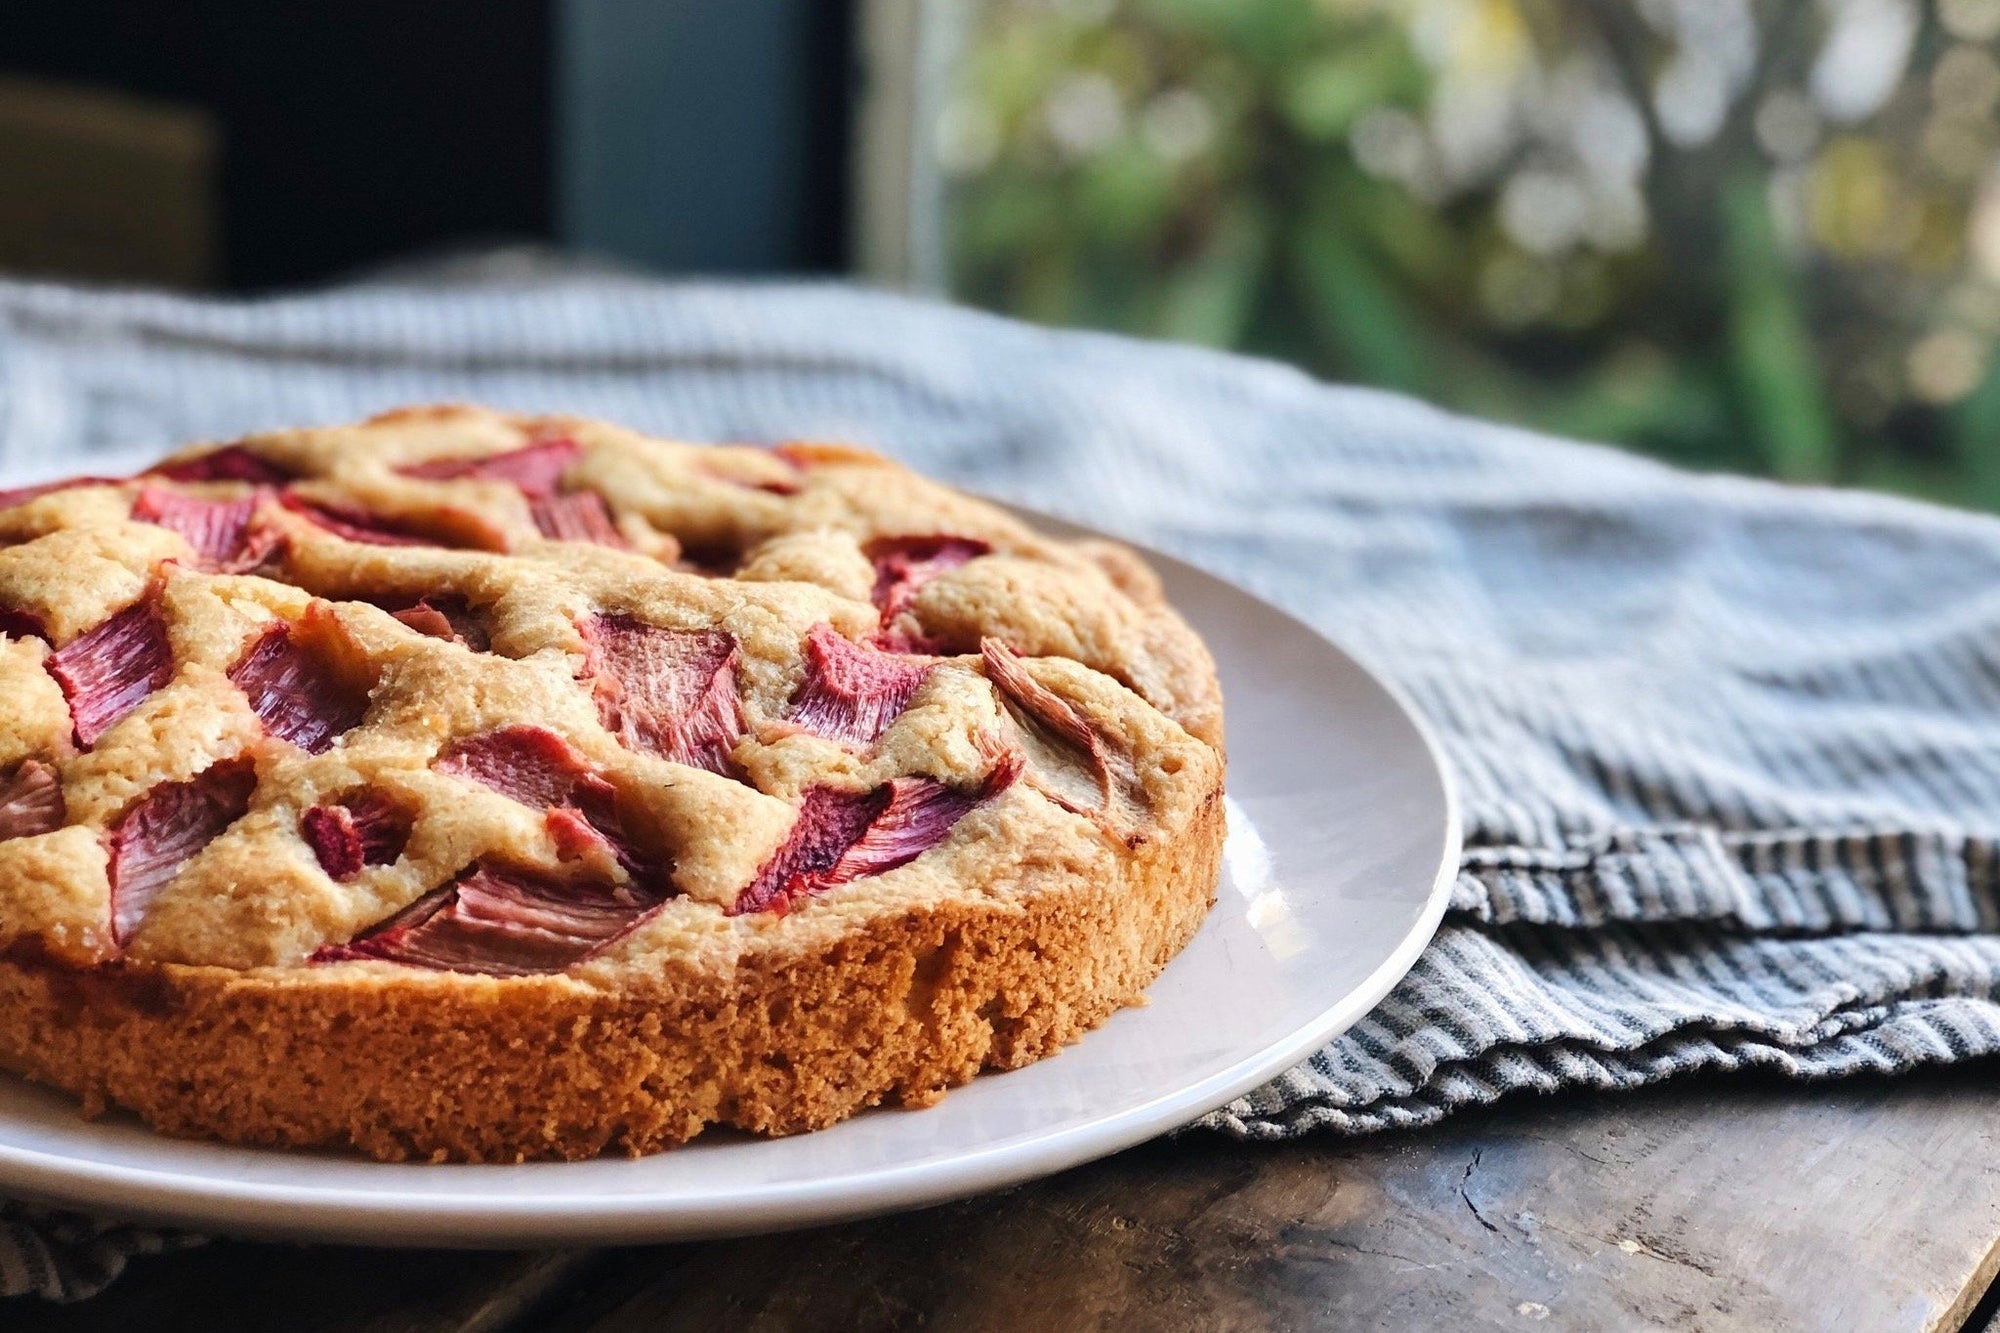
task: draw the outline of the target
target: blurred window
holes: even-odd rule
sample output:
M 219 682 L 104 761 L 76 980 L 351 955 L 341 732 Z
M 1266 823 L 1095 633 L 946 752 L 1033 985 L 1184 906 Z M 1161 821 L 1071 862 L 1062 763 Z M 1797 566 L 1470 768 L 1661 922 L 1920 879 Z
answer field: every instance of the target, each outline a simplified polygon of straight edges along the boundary
M 910 79 L 871 80 L 872 101 L 895 100 L 918 126 L 906 181 L 914 204 L 899 230 L 881 222 L 880 188 L 862 184 L 863 257 L 976 303 L 1035 319 L 1179 338 L 1282 357 L 1324 375 L 1402 389 L 1481 415 L 1634 446 L 1687 463 L 1872 485 L 2000 508 L 2000 58 L 2000 0 L 875 0 L 870 9 L 922 17 Z

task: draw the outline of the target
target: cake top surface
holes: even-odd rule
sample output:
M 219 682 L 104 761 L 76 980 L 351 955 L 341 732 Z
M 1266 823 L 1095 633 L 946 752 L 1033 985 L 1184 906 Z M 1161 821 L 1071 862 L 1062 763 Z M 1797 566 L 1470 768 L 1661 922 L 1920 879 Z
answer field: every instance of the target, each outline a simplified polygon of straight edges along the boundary
M 599 982 L 659 954 L 715 958 L 824 932 L 884 907 L 1011 882 L 1030 860 L 1075 867 L 1126 854 L 1193 790 L 1193 770 L 1219 771 L 1220 699 L 1206 654 L 1134 557 L 1108 544 L 1052 542 L 997 508 L 939 487 L 871 453 L 831 445 L 701 446 L 657 440 L 599 422 L 448 407 L 401 410 L 349 427 L 279 432 L 183 453 L 133 479 L 79 478 L 0 497 L 0 938 L 35 937 L 61 957 L 252 968 L 418 969 L 460 976 L 564 975 Z

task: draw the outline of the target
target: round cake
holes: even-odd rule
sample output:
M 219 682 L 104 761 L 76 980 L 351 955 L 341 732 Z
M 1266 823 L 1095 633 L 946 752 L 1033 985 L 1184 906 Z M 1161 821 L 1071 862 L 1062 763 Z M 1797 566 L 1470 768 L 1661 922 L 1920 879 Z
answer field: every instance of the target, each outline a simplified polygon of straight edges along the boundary
M 350 1147 L 383 1160 L 511 1161 L 659 1151 L 720 1123 L 767 1134 L 812 1130 L 884 1101 L 921 1107 L 974 1075 L 1047 1057 L 1141 995 L 1212 904 L 1223 837 L 1222 703 L 1210 657 L 1136 556 L 1109 543 L 1057 541 L 871 453 L 832 445 L 702 446 L 657 440 L 599 422 L 451 407 L 399 410 L 351 427 L 286 431 L 184 452 L 134 478 L 82 477 L 0 496 L 0 1066 L 76 1094 L 88 1115 L 122 1105 L 165 1133 L 251 1144 Z

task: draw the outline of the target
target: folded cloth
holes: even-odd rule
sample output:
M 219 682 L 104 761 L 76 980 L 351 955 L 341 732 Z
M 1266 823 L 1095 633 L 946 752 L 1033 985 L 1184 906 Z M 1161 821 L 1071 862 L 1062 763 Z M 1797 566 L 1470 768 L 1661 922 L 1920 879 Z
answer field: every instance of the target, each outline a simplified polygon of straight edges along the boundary
M 464 397 L 512 408 L 594 413 L 656 432 L 713 440 L 843 438 L 872 444 L 948 481 L 1085 520 L 1213 568 L 1310 620 L 1398 684 L 1432 722 L 1457 772 L 1465 851 L 1446 925 L 1407 979 L 1361 1024 L 1294 1071 L 1198 1122 L 1248 1139 L 1426 1123 L 1519 1089 L 1632 1087 L 1684 1071 L 1762 1066 L 1807 1078 L 1904 1069 L 2000 1050 L 2000 521 L 1896 500 L 1685 474 L 1637 458 L 1460 419 L 1391 395 L 1322 385 L 1289 368 L 1204 351 L 1031 327 L 979 314 L 832 286 L 682 286 L 598 276 L 498 289 L 381 284 L 292 299 L 228 304 L 0 284 L 0 460 L 89 466 L 89 454 L 350 418 L 404 402 Z M 10 1227 L 61 1265 L 62 1234 L 13 1214 Z M 23 1278 L 20 1239 L 0 1255 L 5 1290 L 52 1288 Z M 109 1269 L 85 1261 L 53 1289 L 76 1295 Z M 84 1255 L 117 1242 L 86 1232 Z

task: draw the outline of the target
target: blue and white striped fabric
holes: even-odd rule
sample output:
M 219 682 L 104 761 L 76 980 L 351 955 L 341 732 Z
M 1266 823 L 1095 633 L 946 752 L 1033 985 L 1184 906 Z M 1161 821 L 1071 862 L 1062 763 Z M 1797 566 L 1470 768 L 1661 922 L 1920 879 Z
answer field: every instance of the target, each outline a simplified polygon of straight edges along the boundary
M 693 288 L 600 278 L 537 282 L 507 290 L 381 286 L 247 305 L 0 285 L 0 460 L 58 459 L 85 470 L 89 454 L 352 417 L 403 402 L 465 397 L 512 408 L 597 413 L 647 430 L 705 439 L 847 438 L 873 444 L 945 479 L 1088 521 L 1214 568 L 1317 624 L 1402 686 L 1432 720 L 1456 767 L 1466 818 L 1464 859 L 1446 927 L 1410 976 L 1369 1019 L 1308 1063 L 1202 1122 L 1249 1139 L 1420 1124 L 1520 1089 L 1629 1087 L 1688 1070 L 1764 1066 L 1807 1078 L 1903 1069 L 2000 1050 L 2000 521 L 1887 499 L 1685 475 L 1632 457 L 1461 420 L 1390 395 L 1318 384 L 1285 368 L 1205 352 L 1064 332 L 835 287 Z M 74 1296 L 109 1270 L 99 1262 L 52 1290 Z M 19 1282 L 0 1238 L 0 1285 Z

